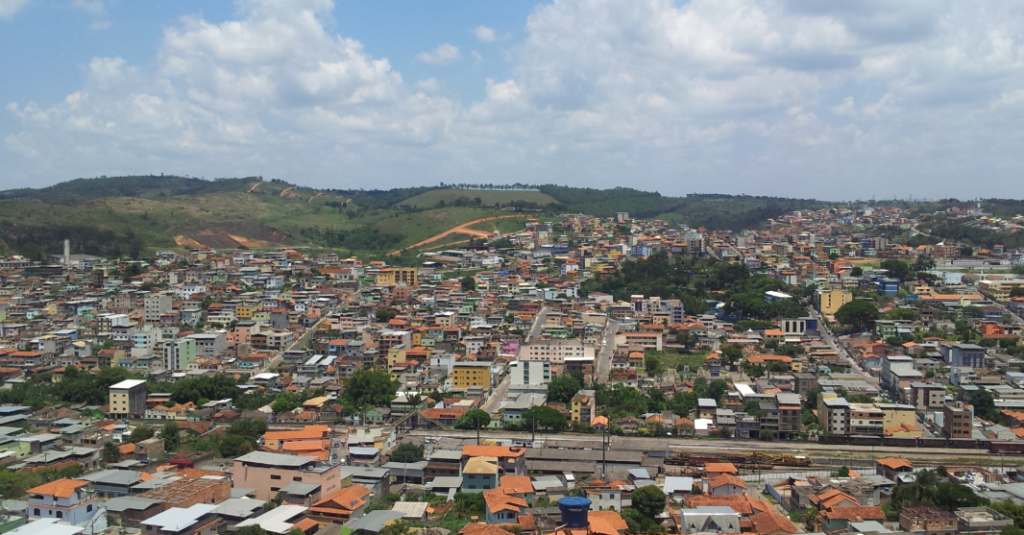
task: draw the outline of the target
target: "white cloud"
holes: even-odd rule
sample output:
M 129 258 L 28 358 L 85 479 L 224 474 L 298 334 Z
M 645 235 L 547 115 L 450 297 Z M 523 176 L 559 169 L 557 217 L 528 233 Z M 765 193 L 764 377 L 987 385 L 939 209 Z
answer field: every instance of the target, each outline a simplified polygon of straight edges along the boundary
M 417 55 L 417 59 L 422 63 L 443 65 L 455 62 L 461 60 L 463 57 L 458 47 L 447 43 L 438 46 L 430 52 L 422 52 Z
M 994 0 L 981 10 L 966 0 L 840 3 L 794 0 L 769 3 L 741 0 L 561 0 L 536 7 L 525 22 L 526 39 L 510 48 L 511 73 L 478 81 L 485 94 L 478 102 L 460 102 L 437 96 L 442 84 L 436 79 L 405 81 L 386 58 L 372 57 L 358 41 L 331 33 L 324 24 L 333 10 L 329 0 L 240 0 L 238 20 L 216 23 L 192 16 L 165 30 L 153 68 L 134 67 L 120 58 L 96 58 L 87 65 L 84 83 L 61 102 L 9 104 L 7 111 L 21 126 L 4 140 L 5 164 L 15 184 L 52 182 L 74 176 L 160 171 L 210 176 L 264 175 L 332 187 L 382 187 L 442 181 L 514 181 L 557 182 L 600 187 L 625 185 L 677 194 L 699 191 L 854 198 L 875 190 L 900 195 L 933 192 L 963 196 L 1006 195 L 1024 168 L 1019 113 L 1024 101 L 1024 3 Z M 416 57 L 423 63 L 444 64 L 463 58 L 458 48 L 446 43 Z
M 94 16 L 106 16 L 106 7 L 103 0 L 73 0 L 72 7 L 86 12 Z
M 492 42 L 496 40 L 496 34 L 495 30 L 489 27 L 481 25 L 474 29 L 473 31 L 475 35 L 480 42 Z
M 437 92 L 440 88 L 440 82 L 435 78 L 428 78 L 430 79 L 421 80 L 417 82 L 417 86 L 421 91 L 428 92 Z
M 27 0 L 0 0 L 0 19 L 7 20 L 17 13 L 22 10 L 27 3 Z

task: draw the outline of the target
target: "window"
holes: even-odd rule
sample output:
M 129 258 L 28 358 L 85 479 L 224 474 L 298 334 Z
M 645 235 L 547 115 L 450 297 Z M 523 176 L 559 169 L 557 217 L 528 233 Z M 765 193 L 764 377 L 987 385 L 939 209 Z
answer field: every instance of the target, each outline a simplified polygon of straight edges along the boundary
M 88 512 L 92 512 L 93 508 L 93 505 L 91 504 L 90 503 L 87 507 L 86 511 Z
M 280 490 L 280 488 L 278 487 L 272 487 L 269 489 L 273 492 L 276 492 Z
M 295 476 L 294 478 L 293 476 L 293 481 L 297 481 L 301 482 L 302 481 L 302 477 L 300 476 Z
M 272 475 L 270 476 L 271 480 L 281 480 L 281 476 L 279 475 Z
M 34 508 L 33 512 L 33 516 L 41 516 L 41 513 L 39 508 Z
M 61 511 L 57 511 L 57 515 L 56 513 L 57 518 L 63 518 L 63 512 Z

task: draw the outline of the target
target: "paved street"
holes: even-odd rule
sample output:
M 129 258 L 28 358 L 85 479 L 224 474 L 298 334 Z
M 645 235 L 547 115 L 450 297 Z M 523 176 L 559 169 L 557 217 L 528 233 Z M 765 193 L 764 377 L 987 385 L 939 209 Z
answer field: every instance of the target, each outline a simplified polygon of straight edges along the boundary
M 610 318 L 608 318 L 602 340 L 602 345 L 596 353 L 595 376 L 595 381 L 599 383 L 606 383 L 609 377 L 615 346 L 615 335 L 617 331 L 618 324 Z
M 822 338 L 830 348 L 838 354 L 843 359 L 848 362 L 851 367 L 856 373 L 860 375 L 868 382 L 877 385 L 878 379 L 862 369 L 859 365 L 849 354 L 844 347 L 837 343 L 836 339 L 828 328 L 822 316 L 812 307 L 807 308 L 810 313 L 818 322 L 819 328 Z

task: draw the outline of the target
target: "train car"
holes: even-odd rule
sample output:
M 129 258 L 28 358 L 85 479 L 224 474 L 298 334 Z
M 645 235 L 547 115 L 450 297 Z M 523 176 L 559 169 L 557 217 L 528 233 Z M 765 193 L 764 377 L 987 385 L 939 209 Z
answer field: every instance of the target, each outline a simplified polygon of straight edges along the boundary
M 1024 454 L 1024 442 L 989 441 L 988 444 L 988 449 L 995 453 Z
M 917 438 L 908 438 L 890 437 L 886 437 L 883 441 L 884 446 L 900 447 L 911 448 L 918 447 Z
M 979 440 L 973 439 L 950 439 L 947 447 L 957 449 L 975 449 L 979 448 Z
M 882 437 L 876 436 L 851 436 L 850 435 L 848 445 L 869 446 L 878 446 L 882 445 Z
M 948 439 L 940 437 L 923 437 L 917 439 L 917 447 L 926 448 L 944 448 L 948 446 Z

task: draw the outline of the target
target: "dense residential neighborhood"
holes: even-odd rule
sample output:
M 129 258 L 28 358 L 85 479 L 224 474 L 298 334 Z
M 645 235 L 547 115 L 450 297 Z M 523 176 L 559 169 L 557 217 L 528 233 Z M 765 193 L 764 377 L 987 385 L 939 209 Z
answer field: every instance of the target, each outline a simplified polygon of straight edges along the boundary
M 413 265 L 340 256 L 328 249 L 264 248 L 155 250 L 147 258 L 128 261 L 64 252 L 39 263 L 16 255 L 0 259 L 0 483 L 4 519 L 0 533 L 140 533 L 152 535 L 229 533 L 435 535 L 691 533 L 869 533 L 1014 534 L 1024 519 L 1024 361 L 1018 358 L 1024 325 L 1024 254 L 1017 248 L 948 241 L 912 246 L 890 238 L 924 233 L 920 220 L 896 204 L 794 211 L 744 231 L 707 230 L 661 220 L 565 214 L 522 218 L 522 229 L 421 251 Z M 941 214 L 968 227 L 1019 228 L 1019 219 L 994 219 L 979 209 Z

